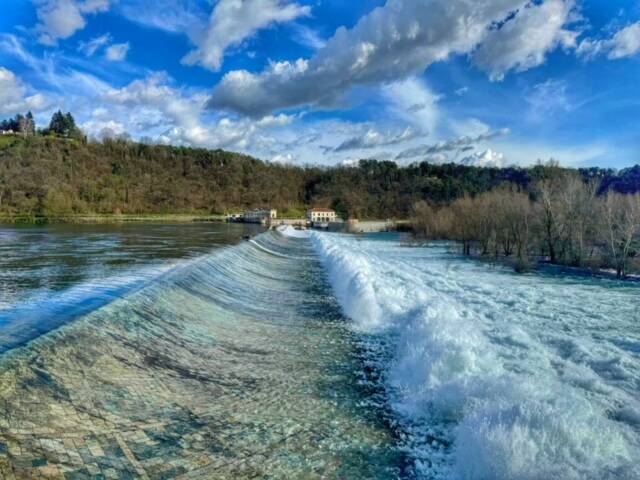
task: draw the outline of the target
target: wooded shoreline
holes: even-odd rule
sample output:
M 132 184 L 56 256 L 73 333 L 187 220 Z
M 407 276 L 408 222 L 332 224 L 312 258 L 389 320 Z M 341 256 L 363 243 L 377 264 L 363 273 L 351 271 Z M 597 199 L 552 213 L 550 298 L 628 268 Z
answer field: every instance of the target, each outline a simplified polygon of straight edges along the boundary
M 21 215 L 0 215 L 0 225 L 57 224 L 106 224 L 129 223 L 186 223 L 209 222 L 225 222 L 225 217 L 220 215 L 202 214 L 193 214 L 167 213 L 165 214 L 91 214 L 67 215 L 37 216 Z

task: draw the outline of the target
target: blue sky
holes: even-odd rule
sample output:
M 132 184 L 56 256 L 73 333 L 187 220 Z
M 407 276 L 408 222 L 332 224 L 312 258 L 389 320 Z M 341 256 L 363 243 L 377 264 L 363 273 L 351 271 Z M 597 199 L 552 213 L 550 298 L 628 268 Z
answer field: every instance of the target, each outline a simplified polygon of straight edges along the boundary
M 392 159 L 402 164 L 423 160 L 483 165 L 529 164 L 553 158 L 568 166 L 602 166 L 620 168 L 640 163 L 640 94 L 640 1 L 566 0 L 317 0 L 5 0 L 0 3 L 0 117 L 7 117 L 31 109 L 42 127 L 55 109 L 70 110 L 86 133 L 96 139 L 124 135 L 147 142 L 180 144 L 245 152 L 268 161 L 301 164 L 348 164 L 360 158 Z

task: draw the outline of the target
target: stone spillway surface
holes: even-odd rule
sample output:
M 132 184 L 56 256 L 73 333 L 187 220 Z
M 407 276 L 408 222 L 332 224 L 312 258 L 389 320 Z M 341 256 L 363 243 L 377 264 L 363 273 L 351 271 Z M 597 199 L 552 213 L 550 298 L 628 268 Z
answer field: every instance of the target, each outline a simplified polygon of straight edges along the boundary
M 327 478 L 396 478 L 404 463 L 380 411 L 359 405 L 369 394 L 363 383 L 356 336 L 349 330 L 331 291 L 311 242 L 270 232 L 245 242 L 185 261 L 91 311 L 78 314 L 68 299 L 66 310 L 44 309 L 43 316 L 74 312 L 74 319 L 53 321 L 55 328 L 3 353 L 0 363 L 0 477 L 5 478 Z M 48 322 L 29 310 L 27 330 L 33 331 L 32 323 Z M 21 338 L 19 320 L 10 322 L 11 332 Z

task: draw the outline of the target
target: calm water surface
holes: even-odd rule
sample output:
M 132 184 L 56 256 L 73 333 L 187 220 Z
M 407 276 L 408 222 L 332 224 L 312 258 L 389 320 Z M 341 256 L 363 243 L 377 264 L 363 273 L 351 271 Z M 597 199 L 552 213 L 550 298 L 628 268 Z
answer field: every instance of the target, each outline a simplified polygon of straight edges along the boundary
M 160 267 L 172 264 L 178 260 L 202 255 L 217 247 L 237 242 L 245 232 L 256 233 L 260 228 L 233 224 L 190 223 L 182 224 L 132 224 L 74 225 L 58 224 L 42 226 L 0 226 L 0 309 L 5 309 L 24 301 L 32 301 L 83 283 L 103 280 L 129 272 L 133 274 L 143 274 L 146 267 Z

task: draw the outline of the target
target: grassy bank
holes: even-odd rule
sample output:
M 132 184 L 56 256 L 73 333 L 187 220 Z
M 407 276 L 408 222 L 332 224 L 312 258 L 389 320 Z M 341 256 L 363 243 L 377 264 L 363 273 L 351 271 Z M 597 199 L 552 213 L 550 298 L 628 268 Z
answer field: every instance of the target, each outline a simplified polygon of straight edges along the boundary
M 59 223 L 82 224 L 97 224 L 120 223 L 134 222 L 157 223 L 180 223 L 203 222 L 220 222 L 224 221 L 224 217 L 220 215 L 178 214 L 84 214 L 80 215 L 33 216 L 23 215 L 16 215 L 12 216 L 0 215 L 0 223 L 11 224 L 36 224 Z

